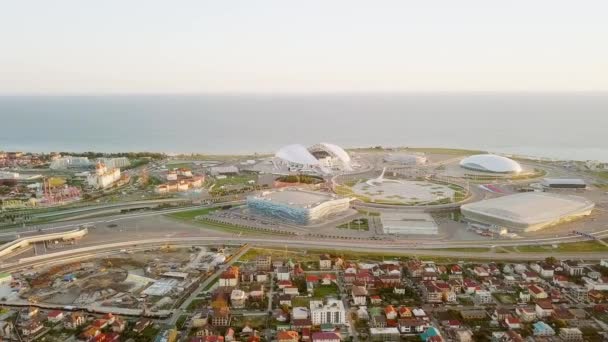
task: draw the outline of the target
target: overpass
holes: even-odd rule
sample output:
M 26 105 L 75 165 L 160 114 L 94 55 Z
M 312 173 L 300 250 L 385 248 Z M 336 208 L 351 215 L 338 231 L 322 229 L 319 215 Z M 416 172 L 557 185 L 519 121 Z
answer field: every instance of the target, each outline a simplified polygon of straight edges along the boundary
M 56 240 L 67 240 L 79 238 L 85 236 L 88 232 L 88 228 L 79 228 L 73 230 L 61 232 L 45 234 L 35 235 L 26 237 L 22 237 L 12 241 L 6 243 L 0 246 L 0 257 L 8 255 L 20 249 L 27 247 L 31 244 L 47 241 Z

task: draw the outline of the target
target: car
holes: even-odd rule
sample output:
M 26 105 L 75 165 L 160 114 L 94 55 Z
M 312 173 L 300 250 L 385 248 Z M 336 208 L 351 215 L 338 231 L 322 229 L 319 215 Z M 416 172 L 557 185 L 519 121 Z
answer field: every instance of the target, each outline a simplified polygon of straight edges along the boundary
M 110 224 L 106 227 L 110 228 L 114 228 L 118 226 L 117 224 L 113 223 L 111 224 Z

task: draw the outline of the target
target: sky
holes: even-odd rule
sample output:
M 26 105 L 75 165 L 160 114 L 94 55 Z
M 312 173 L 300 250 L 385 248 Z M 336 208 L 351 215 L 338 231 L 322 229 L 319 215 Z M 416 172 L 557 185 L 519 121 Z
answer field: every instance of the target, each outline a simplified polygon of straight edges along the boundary
M 93 1 L 71 0 L 3 1 L 0 13 L 0 94 L 99 94 L 154 93 L 301 93 L 362 92 L 463 92 L 473 91 L 540 92 L 608 91 L 608 1 L 517 0 L 501 1 L 482 0 L 374 1 L 344 0 L 245 0 L 195 1 L 115 0 Z

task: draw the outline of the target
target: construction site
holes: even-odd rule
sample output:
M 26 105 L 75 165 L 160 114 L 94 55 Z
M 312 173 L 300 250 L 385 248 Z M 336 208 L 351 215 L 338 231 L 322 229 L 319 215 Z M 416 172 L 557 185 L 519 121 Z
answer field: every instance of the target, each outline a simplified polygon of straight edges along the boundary
M 189 248 L 167 245 L 161 247 L 138 251 L 122 250 L 110 257 L 79 261 L 38 269 L 29 269 L 19 273 L 12 273 L 12 282 L 0 284 L 0 294 L 6 303 L 38 304 L 85 308 L 135 309 L 154 312 L 161 310 L 169 310 L 202 279 L 222 265 L 233 251 L 229 248 L 193 247 Z

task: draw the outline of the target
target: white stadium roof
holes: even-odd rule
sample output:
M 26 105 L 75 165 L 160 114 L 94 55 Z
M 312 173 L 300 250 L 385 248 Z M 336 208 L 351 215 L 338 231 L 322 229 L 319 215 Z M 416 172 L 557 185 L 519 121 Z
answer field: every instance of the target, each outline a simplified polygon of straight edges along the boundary
M 460 166 L 467 169 L 478 171 L 498 173 L 518 173 L 522 171 L 521 165 L 517 162 L 511 159 L 502 156 L 491 154 L 480 154 L 478 155 L 473 155 L 465 158 L 460 161 Z
M 466 204 L 461 207 L 462 212 L 467 219 L 487 224 L 495 225 L 518 230 L 531 231 L 540 229 L 544 227 L 584 215 L 588 215 L 594 207 L 594 203 L 582 197 L 541 192 L 525 192 Z
M 314 154 L 318 152 L 322 152 L 328 155 L 332 158 L 338 161 L 342 168 L 347 171 L 352 170 L 351 165 L 351 159 L 348 153 L 342 148 L 334 144 L 326 143 L 318 143 L 307 148 L 301 144 L 295 144 L 284 146 L 275 153 L 275 157 L 291 163 L 302 165 L 317 167 L 321 169 L 328 166 L 328 165 L 321 166 L 321 162 Z
M 276 152 L 275 156 L 282 159 L 293 163 L 305 165 L 318 165 L 319 161 L 312 155 L 306 147 L 300 144 L 291 144 L 283 147 Z
M 320 143 L 319 146 L 324 147 L 325 150 L 330 154 L 341 160 L 344 163 L 350 163 L 351 159 L 347 152 L 341 147 L 337 145 L 328 143 Z M 313 149 L 316 145 L 309 148 Z

